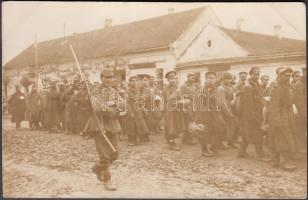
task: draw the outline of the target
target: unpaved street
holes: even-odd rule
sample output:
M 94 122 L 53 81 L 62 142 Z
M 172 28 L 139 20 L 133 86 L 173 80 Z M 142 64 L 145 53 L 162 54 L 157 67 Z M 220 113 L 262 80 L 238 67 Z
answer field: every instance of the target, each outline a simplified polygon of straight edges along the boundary
M 86 140 L 77 135 L 51 134 L 41 131 L 31 131 L 26 128 L 16 131 L 6 118 L 3 127 L 3 192 L 5 197 L 112 197 L 185 198 L 256 198 L 261 197 L 274 198 L 302 198 L 306 197 L 307 180 L 306 161 L 296 161 L 298 167 L 295 172 L 288 172 L 272 168 L 270 164 L 250 159 L 237 159 L 235 150 L 231 149 L 224 151 L 217 158 L 207 158 L 201 157 L 199 146 L 184 146 L 181 152 L 170 151 L 167 146 L 162 135 L 153 135 L 149 144 L 132 147 L 127 147 L 127 141 L 122 141 L 120 158 L 112 167 L 113 179 L 119 189 L 114 192 L 105 191 L 102 185 L 90 170 L 97 158 L 93 140 Z M 249 153 L 254 156 L 253 149 L 249 149 Z M 21 126 L 26 127 L 26 121 Z

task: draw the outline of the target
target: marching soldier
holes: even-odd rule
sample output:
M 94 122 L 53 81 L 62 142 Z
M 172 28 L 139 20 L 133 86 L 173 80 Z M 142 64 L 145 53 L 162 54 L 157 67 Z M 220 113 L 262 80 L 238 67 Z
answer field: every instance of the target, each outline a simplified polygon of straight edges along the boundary
M 138 142 L 143 140 L 143 138 L 147 137 L 149 136 L 147 136 L 149 132 L 143 113 L 144 112 L 141 105 L 139 109 L 138 101 L 143 99 L 137 99 L 140 97 L 138 92 L 137 81 L 138 80 L 136 76 L 133 76 L 129 78 L 129 87 L 127 93 L 128 94 L 127 103 L 128 112 L 127 114 L 125 130 L 128 136 L 129 143 L 127 144 L 130 146 L 134 146 L 138 144 Z M 145 102 L 141 101 L 142 105 Z
M 20 123 L 25 120 L 26 105 L 26 101 L 25 96 L 21 91 L 21 87 L 20 85 L 16 85 L 15 87 L 16 89 L 15 93 L 12 95 L 8 101 L 9 105 L 12 115 L 11 122 L 16 123 L 16 129 L 19 129 L 20 127 Z
M 203 124 L 207 126 L 207 130 L 201 132 L 201 136 L 200 136 L 199 140 L 201 147 L 202 155 L 206 157 L 213 156 L 218 153 L 218 149 L 221 142 L 226 131 L 226 126 L 225 122 L 221 113 L 218 99 L 217 94 L 216 76 L 217 76 L 215 72 L 206 72 L 205 77 L 206 75 L 206 80 L 203 92 L 202 99 L 201 108 L 199 117 L 199 121 Z
M 297 111 L 296 116 L 296 129 L 297 137 L 296 137 L 298 142 L 299 152 L 307 152 L 307 135 L 306 137 L 307 129 L 307 83 L 306 68 L 302 68 L 303 75 L 299 81 L 294 85 L 293 90 L 293 95 L 294 103 L 296 107 Z
M 27 98 L 28 99 L 28 103 L 27 107 L 29 115 L 29 121 L 30 127 L 32 130 L 36 130 L 40 129 L 40 123 L 39 125 L 41 114 L 41 98 L 37 91 L 37 85 L 35 84 L 36 85 L 32 85 L 32 88 L 30 93 Z
M 226 126 L 226 136 L 224 139 L 228 144 L 230 146 L 234 148 L 237 148 L 234 144 L 235 136 L 235 132 L 237 124 L 237 119 L 233 113 L 232 110 L 232 102 L 234 97 L 233 90 L 233 86 L 234 80 L 232 76 L 229 72 L 225 72 L 223 75 L 223 80 L 222 85 L 217 88 L 217 95 L 222 112 L 222 115 L 224 119 Z M 223 147 L 226 147 L 227 145 L 223 145 Z
M 57 82 L 52 82 L 47 95 L 47 119 L 48 129 L 49 133 L 53 133 L 51 132 L 57 133 L 57 130 L 56 130 L 59 123 L 59 112 L 60 94 L 59 89 L 56 83 Z
M 273 86 L 270 96 L 270 99 L 268 107 L 269 131 L 269 135 L 271 140 L 272 148 L 274 155 L 274 167 L 280 167 L 286 170 L 294 170 L 295 166 L 288 162 L 288 156 L 291 153 L 295 153 L 296 147 L 294 138 L 295 134 L 294 119 L 294 115 L 292 107 L 292 101 L 290 79 L 293 70 L 289 68 L 285 68 L 280 70 L 278 75 L 277 84 Z
M 72 96 L 74 93 L 74 87 L 73 83 L 68 83 L 67 85 L 66 83 L 66 88 L 64 92 L 61 96 L 61 103 L 64 104 L 65 120 L 65 134 L 67 134 L 71 133 L 71 110 L 69 101 Z
M 177 85 L 177 75 L 176 71 L 170 71 L 166 73 L 165 77 L 168 81 L 168 85 L 165 87 L 163 92 L 164 94 L 164 102 L 165 104 L 164 109 L 165 131 L 165 136 L 170 149 L 172 150 L 179 151 L 180 149 L 178 142 L 176 140 L 178 137 L 179 133 L 182 133 L 184 128 L 183 125 L 184 124 L 182 112 L 178 106 L 177 102 L 180 98 L 180 91 Z
M 258 80 L 260 76 L 260 69 L 257 67 L 252 67 L 249 72 L 250 77 L 244 87 L 242 91 L 240 102 L 240 119 L 242 140 L 239 152 L 239 157 L 246 157 L 246 150 L 249 144 L 250 143 L 254 145 L 258 160 L 264 161 L 266 162 L 271 160 L 265 157 L 262 144 L 263 140 L 263 132 L 261 128 L 262 123 L 263 119 L 263 100 L 260 87 Z
M 117 92 L 112 88 L 112 82 L 114 74 L 113 75 L 113 70 L 109 68 L 105 68 L 101 75 L 102 83 L 102 89 L 100 90 L 102 97 L 102 105 L 104 105 L 103 110 L 99 112 L 100 116 L 101 122 L 104 128 L 105 134 L 114 147 L 118 150 L 118 135 L 121 131 L 121 127 L 119 121 L 118 122 L 119 111 L 123 109 L 123 103 Z M 101 160 L 94 166 L 93 170 L 96 174 L 99 180 L 103 181 L 105 189 L 110 190 L 116 190 L 116 188 L 111 181 L 111 175 L 109 169 L 110 164 L 118 158 L 118 153 L 113 153 L 107 145 L 100 132 L 96 130 L 94 133 L 94 137 L 97 151 Z
M 188 74 L 187 75 L 187 80 L 180 88 L 181 93 L 181 97 L 182 99 L 178 102 L 183 105 L 182 106 L 183 110 L 182 109 L 182 114 L 184 118 L 185 124 L 184 122 L 186 129 L 185 127 L 184 134 L 182 139 L 182 143 L 190 145 L 194 145 L 195 143 L 193 139 L 192 133 L 189 132 L 189 124 L 195 122 L 196 120 L 196 112 L 194 111 L 196 103 L 196 98 L 198 94 L 198 88 L 196 84 L 195 83 L 195 77 L 196 79 L 195 73 L 190 73 Z

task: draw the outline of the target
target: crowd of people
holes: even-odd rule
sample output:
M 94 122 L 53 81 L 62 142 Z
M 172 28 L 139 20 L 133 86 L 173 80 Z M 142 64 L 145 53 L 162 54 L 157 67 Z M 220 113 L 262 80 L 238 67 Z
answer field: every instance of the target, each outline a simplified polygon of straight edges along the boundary
M 266 75 L 261 76 L 262 70 L 257 67 L 252 67 L 248 72 L 240 71 L 237 82 L 235 75 L 225 71 L 219 79 L 216 72 L 206 72 L 205 77 L 205 85 L 201 85 L 195 73 L 188 73 L 186 82 L 182 85 L 178 84 L 177 71 L 170 71 L 165 74 L 168 84 L 162 85 L 160 80 L 148 75 L 131 76 L 126 85 L 114 78 L 113 69 L 104 69 L 101 74 L 102 84 L 96 82 L 84 81 L 79 78 L 70 83 L 52 82 L 40 91 L 37 90 L 37 85 L 32 85 L 31 91 L 26 95 L 21 92 L 21 87 L 17 84 L 16 91 L 9 100 L 9 106 L 12 117 L 12 122 L 16 122 L 16 129 L 20 128 L 20 123 L 27 118 L 31 130 L 45 130 L 51 133 L 62 132 L 66 134 L 82 135 L 85 139 L 94 138 L 97 150 L 100 156 L 100 161 L 93 169 L 100 180 L 104 181 L 106 188 L 112 190 L 116 188 L 110 183 L 109 164 L 118 157 L 111 153 L 99 132 L 103 129 L 113 145 L 118 147 L 118 136 L 127 136 L 129 146 L 151 142 L 151 135 L 164 135 L 170 150 L 179 151 L 187 145 L 197 145 L 198 140 L 203 156 L 207 157 L 219 155 L 219 151 L 230 148 L 238 149 L 238 157 L 243 158 L 247 157 L 247 147 L 253 144 L 257 160 L 267 162 L 272 161 L 274 167 L 279 167 L 286 170 L 294 170 L 296 166 L 288 161 L 295 156 L 306 151 L 307 124 L 306 109 L 307 104 L 306 89 L 306 67 L 302 72 L 293 70 L 288 67 L 279 67 L 276 71 L 277 78 L 270 83 L 270 77 Z M 96 116 L 98 116 L 101 126 L 97 124 Z

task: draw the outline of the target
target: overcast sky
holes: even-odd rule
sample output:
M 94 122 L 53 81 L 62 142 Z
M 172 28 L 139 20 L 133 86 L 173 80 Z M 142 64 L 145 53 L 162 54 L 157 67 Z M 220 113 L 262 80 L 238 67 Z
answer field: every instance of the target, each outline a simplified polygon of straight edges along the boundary
M 225 27 L 231 28 L 235 28 L 236 18 L 244 18 L 242 30 L 273 35 L 273 25 L 278 24 L 282 26 L 281 35 L 284 37 L 306 40 L 306 28 L 305 5 L 301 3 L 161 3 L 157 3 L 105 2 L 3 2 L 2 7 L 2 49 L 3 53 L 2 58 L 2 64 L 6 63 L 34 42 L 35 34 L 37 35 L 37 40 L 41 41 L 64 36 L 64 22 L 66 25 L 66 36 L 75 32 L 84 32 L 104 27 L 103 26 L 106 18 L 111 18 L 114 25 L 120 24 L 157 16 L 167 14 L 169 6 L 175 8 L 175 12 L 191 9 L 207 5 L 211 5 L 217 16 Z

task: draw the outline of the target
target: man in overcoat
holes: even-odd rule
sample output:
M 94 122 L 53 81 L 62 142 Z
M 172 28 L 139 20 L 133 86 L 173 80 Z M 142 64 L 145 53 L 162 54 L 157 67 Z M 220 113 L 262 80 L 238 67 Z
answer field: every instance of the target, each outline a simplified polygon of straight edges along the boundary
M 21 122 L 25 120 L 26 104 L 26 99 L 25 95 L 21 92 L 21 88 L 20 84 L 15 86 L 16 90 L 14 94 L 13 92 L 13 94 L 8 101 L 11 112 L 12 115 L 11 120 L 12 123 L 16 123 L 16 129 L 19 129 L 20 127 Z

